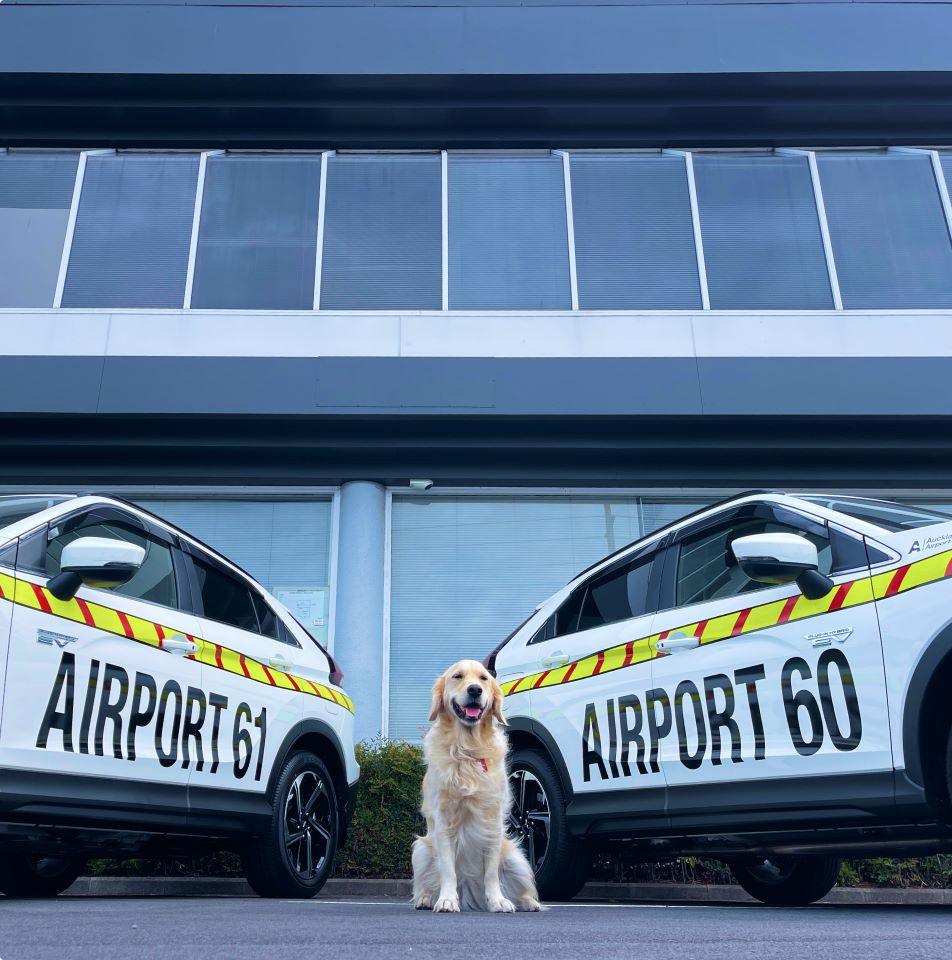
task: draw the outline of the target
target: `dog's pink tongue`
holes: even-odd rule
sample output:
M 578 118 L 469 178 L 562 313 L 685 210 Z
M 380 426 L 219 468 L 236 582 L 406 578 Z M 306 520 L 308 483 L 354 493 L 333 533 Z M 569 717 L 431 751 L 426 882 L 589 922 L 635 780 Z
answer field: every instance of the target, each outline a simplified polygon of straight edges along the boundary
M 478 718 L 481 712 L 481 708 L 474 706 L 468 706 L 464 707 L 464 711 L 465 715 L 469 718 Z

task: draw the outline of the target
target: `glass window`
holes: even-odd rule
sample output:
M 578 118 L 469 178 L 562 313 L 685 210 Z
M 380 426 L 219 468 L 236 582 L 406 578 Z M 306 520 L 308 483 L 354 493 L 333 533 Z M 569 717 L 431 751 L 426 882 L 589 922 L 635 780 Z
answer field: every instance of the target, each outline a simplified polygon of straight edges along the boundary
M 280 639 L 278 625 L 278 619 L 275 613 L 260 595 L 252 591 L 252 599 L 256 614 L 259 632 L 265 636 L 274 639 Z
M 642 616 L 648 611 L 648 584 L 654 554 L 640 558 L 622 568 L 601 576 L 587 585 L 579 619 L 579 631 Z
M 62 256 L 78 161 L 78 154 L 34 154 L 13 152 L 0 155 L 0 265 L 0 307 L 52 307 Z
M 721 599 L 764 588 L 764 584 L 750 580 L 741 569 L 729 547 L 736 538 L 757 534 L 777 532 L 795 533 L 812 541 L 817 545 L 820 573 L 829 574 L 832 564 L 832 551 L 828 537 L 760 519 L 734 521 L 702 531 L 681 541 L 676 584 L 676 605 L 680 606 Z
M 295 614 L 306 630 L 325 645 L 328 639 L 330 552 L 332 529 L 332 504 L 331 500 L 240 500 L 218 497 L 213 499 L 167 500 L 140 501 L 140 505 L 167 520 L 207 544 L 244 570 Z
M 207 162 L 192 298 L 193 308 L 250 309 L 313 309 L 320 176 L 319 157 L 225 157 L 210 157 Z
M 714 156 L 698 154 L 693 159 L 710 299 L 712 309 L 831 309 L 833 303 L 808 160 L 801 156 Z
M 700 309 L 701 303 L 693 227 L 684 158 L 675 157 L 648 157 L 571 155 L 571 165 L 574 232 L 580 308 L 585 309 Z
M 154 537 L 134 516 L 125 514 L 112 508 L 95 509 L 78 517 L 72 517 L 51 526 L 44 559 L 44 574 L 51 578 L 59 574 L 62 553 L 65 546 L 80 537 L 100 537 L 134 543 L 146 550 L 143 563 L 130 580 L 123 584 L 108 588 L 109 592 L 173 608 L 177 607 L 177 593 L 171 546 L 165 540 Z
M 328 158 L 320 306 L 326 310 L 379 309 L 440 309 L 442 305 L 442 168 L 440 156 L 399 157 L 336 156 Z
M 392 515 L 391 615 L 390 626 L 390 736 L 418 740 L 425 728 L 432 678 L 460 657 L 484 658 L 536 604 L 553 594 L 589 565 L 643 535 L 637 498 L 549 497 L 482 498 L 478 497 L 394 497 Z
M 451 156 L 448 161 L 449 249 L 449 308 L 462 310 L 523 309 L 567 309 L 571 307 L 563 165 L 559 157 L 491 157 Z
M 224 567 L 207 558 L 192 556 L 192 561 L 197 581 L 203 614 L 206 618 L 244 630 L 257 633 L 259 628 L 252 592 L 248 586 Z
M 183 303 L 199 161 L 196 156 L 119 156 L 91 156 L 87 159 L 62 303 L 63 307 L 133 307 L 182 308 Z
M 832 244 L 845 308 L 936 308 L 952 306 L 952 248 L 930 159 L 927 155 L 900 154 L 819 154 L 818 161 Z

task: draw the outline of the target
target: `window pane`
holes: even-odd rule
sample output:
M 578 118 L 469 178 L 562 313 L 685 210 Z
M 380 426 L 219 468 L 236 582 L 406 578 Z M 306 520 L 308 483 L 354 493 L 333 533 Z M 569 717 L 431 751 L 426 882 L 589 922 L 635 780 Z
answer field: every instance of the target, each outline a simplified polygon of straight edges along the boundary
M 442 304 L 442 240 L 441 161 L 438 156 L 416 157 L 362 157 L 342 156 L 328 158 L 320 308 L 325 309 L 440 309 Z
M 320 158 L 248 157 L 211 157 L 207 162 L 192 300 L 192 307 L 235 309 L 312 309 L 313 301 L 320 177 Z
M 952 249 L 929 156 L 893 153 L 874 155 L 818 154 L 818 161 L 835 260 L 844 303 L 846 308 L 934 308 L 952 306 Z
M 585 630 L 641 616 L 646 612 L 648 580 L 654 555 L 640 559 L 632 565 L 624 567 L 592 583 L 587 589 L 579 621 L 579 630 Z
M 61 260 L 78 159 L 78 154 L 44 155 L 10 153 L 0 155 L 0 265 L 0 307 L 52 307 Z
M 574 497 L 499 499 L 469 497 L 393 498 L 390 651 L 390 736 L 418 740 L 425 727 L 433 678 L 459 657 L 484 658 L 534 606 L 564 585 L 587 566 L 641 535 L 637 500 Z
M 207 618 L 248 631 L 258 633 L 259 627 L 250 591 L 244 584 L 223 569 L 193 556 L 193 560 L 204 614 Z
M 715 309 L 830 309 L 833 304 L 809 167 L 808 158 L 799 156 L 741 157 L 694 156 L 694 168 L 711 306 Z
M 581 309 L 690 309 L 701 307 L 696 251 L 684 159 L 675 157 L 593 157 L 573 155 L 571 159 L 574 229 L 580 305 Z
M 554 157 L 450 157 L 448 171 L 449 237 L 449 301 L 450 309 L 569 309 L 571 305 L 562 159 Z
M 198 157 L 89 156 L 87 160 L 63 298 L 63 307 L 182 307 L 198 167 Z
M 326 645 L 328 630 L 332 505 L 330 500 L 271 501 L 216 499 L 138 501 L 141 506 L 162 517 L 213 548 L 246 571 L 291 611 L 309 633 Z

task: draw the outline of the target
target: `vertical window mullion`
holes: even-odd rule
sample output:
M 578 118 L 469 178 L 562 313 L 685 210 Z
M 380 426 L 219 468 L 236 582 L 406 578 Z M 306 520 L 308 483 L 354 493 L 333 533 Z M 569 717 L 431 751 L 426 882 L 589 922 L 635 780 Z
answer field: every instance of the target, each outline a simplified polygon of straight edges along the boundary
M 693 157 L 691 151 L 671 150 L 665 150 L 664 153 L 682 157 L 684 159 L 694 236 L 699 281 L 701 294 L 702 310 L 707 311 L 711 309 L 703 244 L 694 172 Z
M 313 305 L 315 311 L 320 310 L 321 285 L 323 255 L 325 218 L 326 202 L 326 190 L 328 159 L 336 153 L 336 151 L 324 151 L 321 155 L 321 163 L 319 197 L 317 234 L 315 260 L 315 271 Z
M 571 308 L 574 312 L 579 310 L 579 303 L 577 269 L 575 242 L 571 174 L 571 163 L 569 151 L 554 151 L 555 155 L 562 156 L 566 217 L 567 241 L 571 297 Z
M 448 154 L 446 150 L 441 150 L 441 255 L 442 311 L 449 311 L 449 253 L 448 202 Z
M 87 158 L 91 155 L 106 155 L 114 153 L 114 150 L 81 151 L 78 163 L 74 187 L 67 224 L 62 255 L 52 307 L 61 308 L 76 221 L 81 196 Z
M 187 267 L 185 291 L 183 301 L 183 309 L 190 309 L 192 297 L 197 249 L 200 227 L 201 214 L 207 167 L 207 158 L 212 155 L 222 155 L 225 151 L 205 151 L 200 154 L 198 174 L 196 184 L 196 191 Z
M 799 149 L 781 148 L 776 151 L 780 155 L 801 156 L 807 157 L 812 183 L 815 203 L 828 273 L 835 311 L 843 311 L 843 305 L 838 276 L 829 228 L 828 221 L 815 151 Z
M 934 149 L 929 152 L 944 213 L 950 236 L 952 240 L 952 205 L 939 153 Z

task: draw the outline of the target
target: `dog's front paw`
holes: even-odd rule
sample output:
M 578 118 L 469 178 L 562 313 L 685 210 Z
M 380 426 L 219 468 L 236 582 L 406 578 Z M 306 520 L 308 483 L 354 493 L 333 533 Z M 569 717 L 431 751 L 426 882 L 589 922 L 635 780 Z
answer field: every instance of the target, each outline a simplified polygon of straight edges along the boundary
M 435 912 L 460 912 L 460 905 L 458 895 L 443 895 L 438 898 L 432 909 Z
M 527 897 L 519 900 L 518 908 L 520 911 L 531 912 L 539 912 L 542 908 L 539 901 L 531 897 Z
M 505 913 L 515 912 L 515 907 L 511 900 L 501 895 L 493 897 L 487 899 L 488 911 L 496 913 L 500 912 Z
M 413 905 L 416 910 L 427 910 L 432 908 L 432 898 L 427 894 L 422 894 L 419 898 L 414 901 Z

